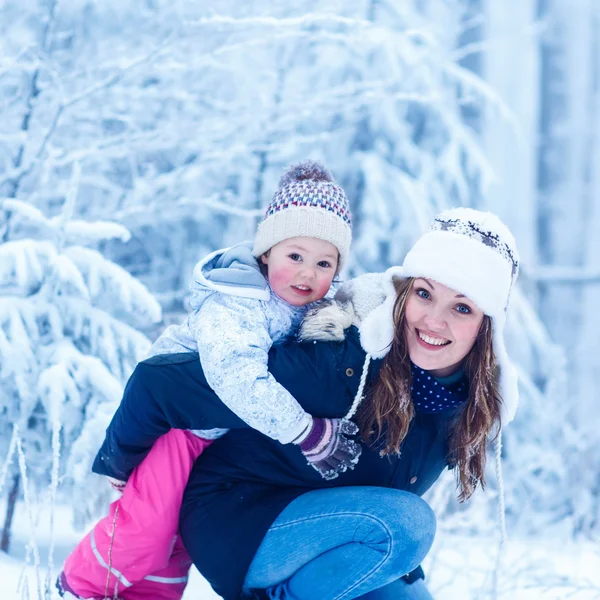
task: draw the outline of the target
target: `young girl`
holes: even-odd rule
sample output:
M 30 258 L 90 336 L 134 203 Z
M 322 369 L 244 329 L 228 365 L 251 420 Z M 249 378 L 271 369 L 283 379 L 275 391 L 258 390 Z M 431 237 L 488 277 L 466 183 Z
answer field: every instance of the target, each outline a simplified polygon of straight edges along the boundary
M 256 233 L 253 246 L 245 243 L 209 254 L 194 270 L 192 309 L 185 323 L 167 328 L 151 348 L 151 356 L 198 351 L 206 381 L 223 403 L 246 425 L 283 444 L 295 444 L 308 462 L 324 479 L 332 479 L 357 463 L 361 447 L 348 436 L 357 432 L 356 425 L 341 419 L 313 418 L 268 372 L 267 359 L 271 345 L 293 333 L 309 306 L 326 296 L 334 277 L 346 261 L 351 240 L 351 223 L 347 198 L 325 167 L 310 160 L 287 169 Z M 181 550 L 184 565 L 190 565 L 176 539 L 179 507 L 191 465 L 209 443 L 228 432 L 226 428 L 209 426 L 193 432 L 174 431 L 159 441 L 144 468 L 135 473 L 131 485 L 125 485 L 131 470 L 110 462 L 120 447 L 119 439 L 110 440 L 96 460 L 93 471 L 108 475 L 114 488 L 126 494 L 111 507 L 111 514 L 100 522 L 67 560 L 60 587 L 78 597 L 102 597 L 115 587 L 108 582 L 111 572 L 125 586 L 154 573 L 131 597 L 160 597 L 164 593 L 180 596 L 185 583 L 180 564 L 157 577 L 156 572 L 167 563 L 174 548 Z M 152 393 L 136 387 L 136 395 Z M 125 393 L 131 393 L 131 379 Z M 172 394 L 178 392 L 176 382 Z

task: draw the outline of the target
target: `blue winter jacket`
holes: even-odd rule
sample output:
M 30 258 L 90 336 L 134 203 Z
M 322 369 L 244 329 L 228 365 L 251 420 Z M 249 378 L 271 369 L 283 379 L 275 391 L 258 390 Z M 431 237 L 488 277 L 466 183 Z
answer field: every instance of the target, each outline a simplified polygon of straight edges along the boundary
M 208 448 L 194 466 L 185 494 L 181 512 L 180 529 L 185 545 L 195 565 L 221 596 L 227 600 L 239 598 L 247 569 L 266 532 L 281 511 L 298 496 L 313 489 L 346 486 L 380 486 L 406 490 L 421 495 L 435 482 L 448 463 L 448 426 L 461 408 L 434 414 L 418 414 L 412 423 L 399 456 L 381 457 L 377 443 L 372 446 L 363 443 L 363 453 L 356 467 L 331 481 L 325 480 L 310 466 L 295 446 L 281 444 L 248 427 L 221 403 L 207 384 L 195 354 L 179 354 L 152 358 L 139 364 L 126 389 L 123 400 L 107 432 L 107 437 L 92 467 L 95 472 L 125 479 L 147 453 L 153 442 L 170 428 L 197 429 L 228 427 L 231 431 Z M 357 330 L 352 326 L 343 342 L 287 342 L 272 348 L 269 355 L 269 370 L 299 401 L 309 413 L 322 417 L 341 417 L 346 414 L 356 394 L 365 357 Z M 378 374 L 381 361 L 372 361 L 367 384 Z

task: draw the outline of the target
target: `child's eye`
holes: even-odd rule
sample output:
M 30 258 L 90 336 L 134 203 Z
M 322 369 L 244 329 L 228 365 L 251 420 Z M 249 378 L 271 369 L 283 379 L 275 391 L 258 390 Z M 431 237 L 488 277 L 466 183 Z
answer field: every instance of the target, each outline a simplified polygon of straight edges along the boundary
M 420 297 L 424 299 L 429 299 L 431 298 L 431 294 L 426 290 L 422 288 L 420 288 L 416 290 L 416 294 Z
M 457 312 L 458 312 L 462 314 L 471 314 L 472 311 L 471 311 L 470 307 L 464 304 L 459 304 L 456 308 Z
M 301 256 L 297 253 L 291 253 L 289 256 L 289 258 L 293 261 L 297 261 L 301 260 Z
M 330 268 L 331 266 L 331 264 L 327 261 L 320 261 L 318 264 L 319 267 L 326 268 Z

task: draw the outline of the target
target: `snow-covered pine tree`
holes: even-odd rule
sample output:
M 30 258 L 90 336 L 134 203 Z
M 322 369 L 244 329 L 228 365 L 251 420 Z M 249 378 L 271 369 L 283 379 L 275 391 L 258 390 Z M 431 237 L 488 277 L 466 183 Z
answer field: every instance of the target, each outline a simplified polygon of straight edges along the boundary
M 118 401 L 125 381 L 135 365 L 148 351 L 149 341 L 137 328 L 147 327 L 161 319 L 161 308 L 144 286 L 120 267 L 106 259 L 94 247 L 99 241 L 112 238 L 127 239 L 130 233 L 119 224 L 108 222 L 86 222 L 72 218 L 78 187 L 79 169 L 75 163 L 71 188 L 60 215 L 51 219 L 23 199 L 5 198 L 0 199 L 0 446 L 6 461 L 1 472 L 0 487 L 13 493 L 13 502 L 19 487 L 29 486 L 29 492 L 49 493 L 53 502 L 59 477 L 65 481 L 61 491 L 69 491 L 77 518 L 89 518 L 99 504 L 104 507 L 108 498 L 108 486 L 90 473 L 91 462 Z M 14 460 L 17 447 L 22 446 L 27 472 Z
M 0 133 L 0 369 L 0 448 L 6 458 L 0 473 L 0 487 L 9 497 L 3 548 L 8 546 L 12 506 L 21 492 L 27 501 L 35 490 L 49 492 L 53 503 L 59 478 L 63 478 L 65 491 L 72 487 L 71 501 L 79 516 L 84 518 L 106 499 L 108 493 L 91 481 L 88 467 L 129 372 L 148 347 L 148 341 L 138 330 L 160 319 L 160 307 L 142 284 L 98 251 L 110 239 L 129 240 L 129 231 L 116 223 L 103 221 L 109 213 L 114 220 L 114 207 L 102 200 L 102 190 L 119 187 L 110 171 L 114 152 L 127 154 L 134 145 L 145 143 L 136 136 L 121 135 L 118 111 L 106 110 L 102 96 L 156 56 L 156 36 L 145 32 L 153 40 L 151 49 L 134 54 L 124 63 L 117 40 L 86 28 L 93 18 L 91 5 L 50 0 L 30 0 L 26 2 L 5 2 L 0 9 L 0 26 L 3 55 L 0 91 L 3 118 Z M 110 4 L 107 19 L 121 10 Z M 119 60 L 103 52 L 109 46 Z M 99 176 L 95 168 L 99 163 L 104 168 Z M 87 210 L 94 204 L 101 208 L 96 212 Z M 130 4 L 124 10 L 136 10 Z

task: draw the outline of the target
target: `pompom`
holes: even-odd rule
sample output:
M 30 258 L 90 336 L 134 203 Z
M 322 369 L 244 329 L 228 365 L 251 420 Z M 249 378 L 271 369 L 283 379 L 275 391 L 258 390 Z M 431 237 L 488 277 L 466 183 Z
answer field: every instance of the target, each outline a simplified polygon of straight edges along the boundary
M 312 160 L 307 160 L 300 163 L 290 166 L 283 175 L 279 183 L 279 187 L 283 187 L 295 182 L 307 180 L 315 181 L 334 182 L 335 180 L 327 168 L 320 162 Z

